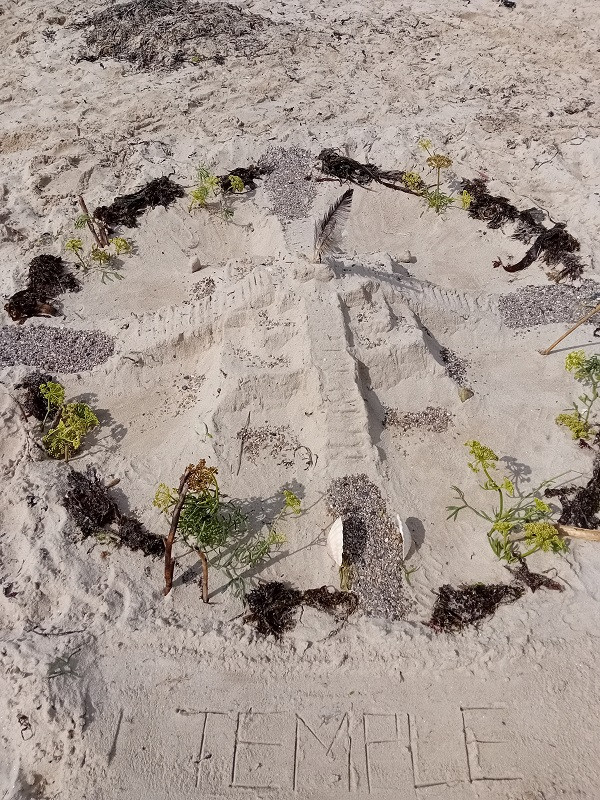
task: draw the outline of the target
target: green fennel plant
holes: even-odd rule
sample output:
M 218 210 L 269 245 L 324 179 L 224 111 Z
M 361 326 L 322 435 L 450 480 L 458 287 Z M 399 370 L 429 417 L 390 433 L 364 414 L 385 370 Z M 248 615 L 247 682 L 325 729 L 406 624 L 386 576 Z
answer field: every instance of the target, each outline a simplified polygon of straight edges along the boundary
M 292 492 L 285 493 L 283 508 L 265 535 L 252 534 L 249 530 L 247 517 L 233 501 L 224 500 L 219 487 L 216 467 L 207 467 L 205 461 L 201 460 L 198 465 L 188 467 L 178 490 L 161 482 L 152 504 L 171 517 L 172 529 L 171 547 L 176 538 L 180 540 L 199 556 L 202 566 L 202 585 L 204 602 L 208 602 L 208 566 L 221 570 L 228 579 L 228 585 L 237 596 L 243 594 L 245 588 L 244 573 L 264 562 L 274 550 L 285 543 L 285 537 L 276 530 L 276 525 L 286 513 L 300 513 L 300 501 Z M 170 551 L 166 557 L 167 567 L 172 579 L 172 559 Z M 166 571 L 166 594 L 170 590 L 169 579 Z
M 85 403 L 64 403 L 65 395 L 64 387 L 60 384 L 55 382 L 48 382 L 40 385 L 40 393 L 47 403 L 47 412 L 42 425 L 42 429 L 51 413 L 55 414 L 51 429 L 42 437 L 42 442 L 48 454 L 54 458 L 63 458 L 67 462 L 72 455 L 79 450 L 86 435 L 100 424 L 97 417 L 89 405 Z
M 222 179 L 215 175 L 204 165 L 200 165 L 197 170 L 197 185 L 190 193 L 190 201 L 189 210 L 191 211 L 198 207 L 216 211 L 226 221 L 233 217 L 233 209 L 227 204 L 227 196 L 223 186 L 223 180 L 229 181 L 230 192 L 239 193 L 244 192 L 244 184 L 241 178 L 235 175 L 229 175 Z M 212 209 L 211 204 L 217 204 Z
M 125 279 L 114 266 L 115 258 L 132 252 L 132 245 L 124 237 L 114 237 L 109 239 L 107 247 L 101 247 L 95 244 L 87 252 L 83 241 L 80 237 L 71 237 L 65 244 L 65 250 L 76 257 L 76 265 L 85 274 L 96 272 L 100 273 L 102 282 Z M 75 222 L 75 228 L 85 227 L 89 218 L 85 215 L 81 215 Z
M 565 369 L 573 375 L 575 379 L 589 389 L 578 397 L 580 405 L 573 401 L 573 411 L 560 413 L 555 420 L 557 424 L 566 428 L 571 432 L 573 439 L 579 439 L 588 440 L 599 433 L 598 425 L 591 420 L 592 409 L 599 395 L 600 379 L 600 357 L 595 355 L 587 357 L 582 349 L 567 355 L 565 362 Z
M 49 416 L 56 413 L 64 404 L 65 394 L 65 389 L 60 383 L 49 381 L 40 385 L 40 393 L 46 401 L 46 413 L 42 422 L 42 427 L 44 427 Z
M 401 180 L 407 188 L 423 197 L 429 207 L 439 214 L 443 213 L 446 209 L 455 203 L 456 198 L 442 191 L 441 186 L 441 176 L 442 170 L 449 168 L 453 162 L 449 156 L 435 152 L 432 148 L 432 142 L 427 139 L 421 139 L 418 144 L 427 154 L 426 165 L 435 172 L 435 184 L 427 185 L 419 173 L 414 171 L 405 172 Z M 468 210 L 472 199 L 468 191 L 463 191 L 459 197 L 462 210 Z
M 466 442 L 472 461 L 467 464 L 473 472 L 482 476 L 485 480 L 479 485 L 482 490 L 496 494 L 498 504 L 488 511 L 475 507 L 467 500 L 464 492 L 457 486 L 450 487 L 456 492 L 455 498 L 461 505 L 448 506 L 448 519 L 456 520 L 459 514 L 466 508 L 489 525 L 487 536 L 491 549 L 498 558 L 509 563 L 528 557 L 538 550 L 544 551 L 561 552 L 568 550 L 567 541 L 559 535 L 556 528 L 551 522 L 552 508 L 538 497 L 541 490 L 554 484 L 560 476 L 544 481 L 526 494 L 518 494 L 513 483 L 508 476 L 498 473 L 498 457 L 494 451 L 476 440 Z

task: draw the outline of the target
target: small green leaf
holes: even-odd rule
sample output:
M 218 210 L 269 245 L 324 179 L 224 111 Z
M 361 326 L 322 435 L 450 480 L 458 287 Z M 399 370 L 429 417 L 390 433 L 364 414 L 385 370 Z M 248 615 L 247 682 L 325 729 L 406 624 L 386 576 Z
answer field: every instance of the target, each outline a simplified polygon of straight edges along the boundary
M 232 190 L 237 193 L 244 191 L 245 187 L 243 180 L 239 176 L 233 175 L 229 175 L 229 180 Z
M 54 382 L 46 382 L 48 383 L 41 384 L 39 390 L 41 395 L 47 402 L 49 407 L 52 406 L 58 408 L 63 405 L 65 396 L 65 389 L 60 383 Z
M 578 411 L 571 413 L 563 413 L 558 415 L 556 419 L 556 424 L 567 428 L 571 433 L 573 439 L 589 439 L 592 434 L 591 426 L 584 419 Z
M 292 492 L 288 490 L 283 490 L 285 507 L 291 511 L 295 514 L 300 514 L 302 509 L 301 508 L 301 502 L 297 495 Z
M 565 539 L 559 535 L 555 527 L 549 522 L 543 521 L 541 522 L 527 523 L 524 527 L 526 539 L 529 546 L 543 551 L 562 552 L 568 550 L 568 545 Z
M 80 214 L 76 219 L 73 226 L 77 229 L 81 229 L 86 227 L 89 222 L 91 222 L 91 218 L 86 214 Z
M 65 250 L 66 250 L 75 254 L 80 254 L 83 250 L 83 241 L 79 238 L 70 238 L 65 244 Z
M 114 246 L 117 256 L 124 254 L 131 253 L 132 249 L 131 245 L 125 238 L 119 237 L 115 237 L 110 239 L 110 243 Z
M 165 512 L 174 505 L 177 499 L 177 493 L 175 489 L 171 489 L 166 483 L 160 483 L 153 500 L 153 506 L 158 508 L 163 512 Z

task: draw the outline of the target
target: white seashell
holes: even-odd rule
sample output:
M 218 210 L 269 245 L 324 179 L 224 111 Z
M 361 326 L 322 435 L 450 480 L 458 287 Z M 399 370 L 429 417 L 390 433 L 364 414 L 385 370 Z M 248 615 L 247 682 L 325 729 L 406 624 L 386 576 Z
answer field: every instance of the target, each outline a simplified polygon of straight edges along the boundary
M 337 566 L 342 566 L 343 546 L 343 521 L 341 517 L 338 517 L 333 523 L 327 535 L 327 549 L 330 556 Z
M 413 544 L 412 536 L 408 527 L 405 531 L 403 524 L 399 515 L 396 515 L 397 522 L 400 533 L 402 537 L 403 545 L 403 560 L 406 560 L 411 549 Z

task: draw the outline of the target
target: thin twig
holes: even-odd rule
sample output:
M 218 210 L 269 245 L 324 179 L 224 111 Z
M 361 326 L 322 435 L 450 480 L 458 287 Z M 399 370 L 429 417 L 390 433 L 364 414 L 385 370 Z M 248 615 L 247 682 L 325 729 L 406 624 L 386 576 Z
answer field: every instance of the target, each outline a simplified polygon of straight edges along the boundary
M 246 424 L 242 431 L 239 454 L 237 467 L 236 476 L 239 474 L 241 467 L 243 452 L 244 444 L 247 433 L 249 429 L 250 419 L 250 413 L 249 411 Z
M 576 323 L 571 328 L 545 350 L 538 351 L 543 355 L 547 355 L 561 342 L 581 325 L 590 319 L 591 317 L 600 312 L 600 304 L 596 306 Z
M 60 636 L 71 635 L 85 632 L 85 629 L 80 629 L 64 631 L 45 631 L 37 628 L 37 625 L 35 628 L 31 628 L 27 631 L 38 635 L 45 636 Z

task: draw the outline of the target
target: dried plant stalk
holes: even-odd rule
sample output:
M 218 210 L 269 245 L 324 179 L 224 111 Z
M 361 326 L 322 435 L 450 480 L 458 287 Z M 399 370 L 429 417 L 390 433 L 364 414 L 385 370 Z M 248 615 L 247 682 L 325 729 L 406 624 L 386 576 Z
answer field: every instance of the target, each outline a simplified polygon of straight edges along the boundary
M 590 319 L 591 317 L 600 312 L 600 303 L 571 327 L 571 328 L 545 350 L 538 351 L 543 355 L 547 355 L 561 342 L 573 332 L 581 325 Z
M 196 551 L 200 559 L 202 567 L 202 579 L 201 583 L 202 589 L 202 601 L 208 605 L 209 600 L 208 589 L 208 562 L 206 554 L 202 550 L 198 549 Z
M 165 586 L 163 592 L 164 596 L 168 595 L 172 588 L 175 560 L 172 556 L 172 550 L 178 526 L 180 516 L 188 490 L 188 482 L 193 468 L 187 467 L 181 478 L 178 491 L 179 497 L 174 510 L 169 531 L 165 541 L 165 564 L 164 568 Z
M 78 199 L 80 207 L 87 220 L 87 225 L 95 240 L 98 247 L 105 247 L 109 245 L 108 236 L 103 226 L 103 225 L 98 224 L 98 229 L 97 231 L 90 215 L 86 204 L 84 198 L 80 195 Z

